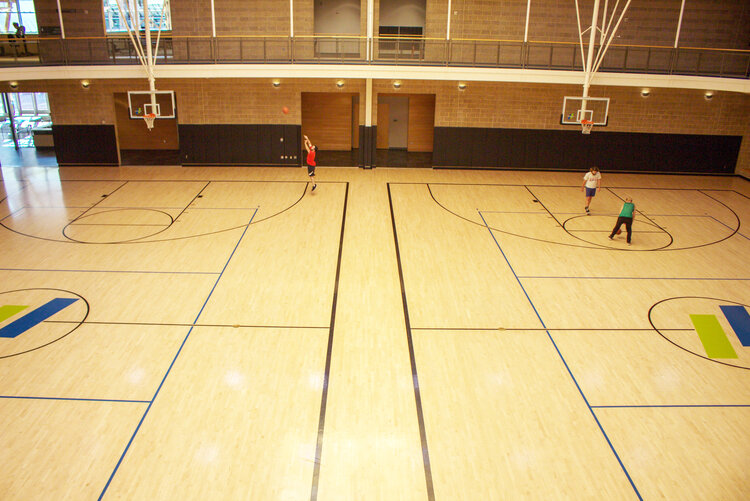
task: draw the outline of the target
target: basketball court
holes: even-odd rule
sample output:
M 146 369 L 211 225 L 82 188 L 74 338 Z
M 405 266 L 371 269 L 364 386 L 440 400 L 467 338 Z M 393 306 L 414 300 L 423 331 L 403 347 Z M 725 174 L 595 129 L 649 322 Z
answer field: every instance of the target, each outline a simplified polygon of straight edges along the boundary
M 3 440 L 0 485 L 5 499 L 744 499 L 749 491 L 750 350 L 748 336 L 750 184 L 742 178 L 611 174 L 602 166 L 604 186 L 584 216 L 581 173 L 457 171 L 397 169 L 318 169 L 319 188 L 311 194 L 304 169 L 130 168 L 52 168 L 4 169 L 1 197 L 0 368 Z M 632 196 L 637 208 L 632 245 L 607 238 L 625 196 Z

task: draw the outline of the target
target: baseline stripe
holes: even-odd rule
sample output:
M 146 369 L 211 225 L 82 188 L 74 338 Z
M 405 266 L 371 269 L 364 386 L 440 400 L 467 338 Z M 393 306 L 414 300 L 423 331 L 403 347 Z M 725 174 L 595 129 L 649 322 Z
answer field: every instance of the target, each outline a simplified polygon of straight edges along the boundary
M 0 330 L 0 337 L 10 338 L 14 338 L 33 327 L 54 315 L 79 299 L 75 298 L 56 298 L 51 300 L 44 305 L 38 308 L 1 329 Z

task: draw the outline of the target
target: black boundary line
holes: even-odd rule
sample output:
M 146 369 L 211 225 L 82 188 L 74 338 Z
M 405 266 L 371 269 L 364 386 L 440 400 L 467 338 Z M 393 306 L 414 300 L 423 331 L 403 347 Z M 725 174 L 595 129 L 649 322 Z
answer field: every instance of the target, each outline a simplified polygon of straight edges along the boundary
M 90 321 L 82 323 L 88 325 L 120 325 L 143 326 L 178 327 L 196 327 L 219 328 L 263 328 L 286 329 L 329 329 L 329 326 L 303 326 L 281 325 L 263 325 L 241 324 L 211 324 L 189 323 L 150 322 L 131 322 L 109 321 Z M 80 322 L 61 320 L 46 320 L 45 323 L 57 323 L 61 324 L 72 323 L 78 323 Z
M 151 210 L 165 214 L 169 217 L 171 223 L 164 225 L 158 225 L 164 227 L 160 230 L 145 236 L 137 237 L 132 239 L 108 242 L 101 242 L 101 243 L 116 244 L 129 243 L 141 241 L 159 234 L 169 229 L 190 206 L 212 182 L 207 180 L 204 185 L 186 205 L 182 207 L 180 212 L 174 217 L 169 213 L 161 210 L 147 209 L 143 209 L 138 207 L 123 209 L 112 209 L 102 212 L 110 212 L 130 210 Z M 76 240 L 71 238 L 66 234 L 64 228 L 63 233 L 66 237 L 78 243 L 100 243 L 98 242 L 92 242 Z M 74 224 L 74 222 L 70 222 L 65 228 Z M 256 208 L 256 214 L 258 209 Z
M 170 213 L 160 210 L 139 208 L 117 209 L 111 209 L 107 208 L 98 212 L 80 217 L 64 226 L 62 232 L 64 237 L 69 241 L 80 244 L 118 244 L 134 242 L 161 233 L 171 227 L 175 220 Z M 79 226 L 76 222 L 93 216 L 115 212 L 126 212 L 128 211 L 144 211 L 160 213 L 166 215 L 171 222 L 167 224 L 159 225 L 162 229 L 146 236 L 138 237 L 129 240 L 117 241 L 109 241 L 99 242 L 78 240 L 73 238 L 67 234 L 68 227 Z
M 538 203 L 555 221 L 559 226 L 561 228 L 565 230 L 564 226 L 559 220 L 546 206 L 539 198 L 536 194 L 534 194 L 528 186 L 524 185 L 524 187 L 532 196 L 534 201 Z
M 142 223 L 144 224 L 130 223 L 131 224 L 125 223 L 78 223 L 74 226 L 106 226 L 129 227 L 158 227 L 169 226 L 162 224 L 150 224 Z
M 428 500 L 429 501 L 434 501 L 435 497 L 428 446 L 419 381 L 410 322 L 402 265 L 400 254 L 390 183 L 387 183 L 388 196 L 391 216 L 396 258 L 399 276 L 406 332 L 411 366 L 417 416 L 419 428 Z
M 167 239 L 130 241 L 122 242 L 114 242 L 109 244 L 116 245 L 121 243 L 126 244 L 135 244 L 174 241 L 208 236 L 244 228 L 248 225 L 238 225 L 238 226 L 210 232 Z M 62 243 L 78 243 L 66 238 L 61 240 L 43 237 L 27 234 L 11 228 L 1 222 L 12 214 L 0 219 L 0 226 L 12 232 L 22 236 L 39 240 Z M 250 223 L 251 225 L 262 222 L 277 216 L 289 210 L 299 203 L 305 195 L 307 188 L 307 182 L 299 181 L 277 181 L 281 183 L 292 183 L 305 185 L 303 191 L 298 200 L 291 205 L 278 212 L 267 217 Z M 80 242 L 84 244 L 95 245 L 105 245 L 108 243 L 84 242 Z M 254 182 L 275 183 L 274 181 L 230 181 L 233 182 Z M 260 210 L 259 206 L 245 209 L 234 209 L 237 210 Z M 341 184 L 341 182 L 328 182 L 328 184 Z M 157 183 L 163 181 L 153 181 Z
M 68 223 L 68 225 L 72 224 L 76 221 L 82 217 L 87 213 L 99 205 L 103 201 L 110 196 L 125 186 L 130 182 L 126 181 L 119 186 L 110 192 L 100 198 L 97 202 L 90 206 L 80 214 L 73 219 L 73 220 Z M 65 236 L 64 233 L 64 228 L 63 231 L 63 236 Z
M 206 189 L 211 183 L 212 181 L 208 180 L 205 184 L 186 206 L 183 207 L 180 213 L 179 213 L 174 217 L 174 221 L 176 221 L 185 211 L 189 209 L 191 205 L 195 202 L 195 200 L 199 198 Z
M 316 501 L 319 487 L 321 459 L 326 415 L 331 362 L 339 283 L 341 267 L 348 201 L 349 182 L 345 183 L 345 191 L 344 204 L 342 216 L 340 237 L 336 270 L 333 295 L 328 339 L 322 392 L 314 464 L 310 497 L 311 501 Z

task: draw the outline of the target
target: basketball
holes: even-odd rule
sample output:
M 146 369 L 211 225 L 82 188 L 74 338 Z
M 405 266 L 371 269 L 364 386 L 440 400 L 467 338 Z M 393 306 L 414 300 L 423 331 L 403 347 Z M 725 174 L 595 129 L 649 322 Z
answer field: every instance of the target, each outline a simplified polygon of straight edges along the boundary
M 622 233 L 622 229 L 618 229 L 616 233 L 618 235 L 620 235 Z
M 284 114 L 288 114 L 289 112 L 289 108 L 285 106 L 282 109 L 282 111 Z

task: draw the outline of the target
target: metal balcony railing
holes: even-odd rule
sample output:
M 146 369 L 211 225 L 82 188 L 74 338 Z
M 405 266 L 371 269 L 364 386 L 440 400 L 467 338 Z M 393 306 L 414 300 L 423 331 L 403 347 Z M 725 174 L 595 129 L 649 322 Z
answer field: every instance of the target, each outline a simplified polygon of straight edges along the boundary
M 158 64 L 226 64 L 311 63 L 504 68 L 581 71 L 582 66 L 580 46 L 576 43 L 548 42 L 524 42 L 515 40 L 435 39 L 421 37 L 383 36 L 370 39 L 358 36 L 248 36 L 188 37 L 163 35 L 156 55 Z M 750 51 L 743 50 L 632 45 L 611 45 L 598 71 L 611 72 L 743 78 L 750 78 Z M 139 64 L 136 52 L 127 36 L 61 38 L 28 37 L 22 40 L 11 38 L 0 41 L 0 67 L 50 65 L 100 65 Z

